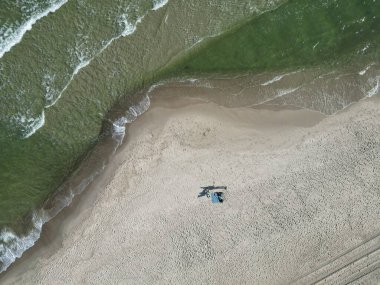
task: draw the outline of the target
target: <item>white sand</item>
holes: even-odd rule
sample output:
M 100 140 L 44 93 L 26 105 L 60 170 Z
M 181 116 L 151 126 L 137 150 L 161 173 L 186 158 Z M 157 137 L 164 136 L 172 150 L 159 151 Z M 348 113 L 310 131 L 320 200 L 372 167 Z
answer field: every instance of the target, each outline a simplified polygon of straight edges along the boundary
M 63 242 L 49 251 L 43 250 L 24 267 L 16 265 L 3 279 L 3 284 L 279 284 L 289 283 L 303 276 L 297 283 L 311 283 L 336 271 L 322 284 L 338 284 L 352 281 L 376 284 L 380 279 L 379 267 L 380 245 L 375 236 L 380 232 L 380 168 L 380 105 L 376 98 L 355 104 L 346 111 L 332 117 L 325 117 L 315 112 L 300 110 L 273 111 L 244 108 L 226 108 L 210 103 L 203 103 L 194 99 L 165 98 L 165 100 L 154 100 L 151 109 L 134 123 L 128 133 L 129 140 L 113 163 L 115 170 L 113 179 L 99 194 L 94 202 L 81 201 L 83 210 L 66 219 L 62 226 Z M 214 183 L 228 186 L 225 204 L 213 205 L 207 197 L 197 198 L 200 188 Z M 307 276 L 303 275 L 319 268 L 317 272 Z M 330 263 L 336 256 L 345 255 Z M 354 252 L 350 250 L 362 243 Z

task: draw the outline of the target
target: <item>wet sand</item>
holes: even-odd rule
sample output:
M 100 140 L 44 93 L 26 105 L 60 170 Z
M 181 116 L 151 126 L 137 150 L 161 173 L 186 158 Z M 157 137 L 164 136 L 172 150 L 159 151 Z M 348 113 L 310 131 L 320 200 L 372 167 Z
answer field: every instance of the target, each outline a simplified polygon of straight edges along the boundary
M 380 280 L 378 234 L 380 230 L 380 191 L 379 187 L 380 117 L 378 97 L 362 101 L 335 115 L 327 117 L 318 112 L 299 109 L 248 108 L 240 107 L 229 108 L 196 98 L 185 97 L 186 90 L 171 92 L 164 88 L 157 91 L 153 98 L 151 108 L 129 127 L 126 142 L 103 175 L 92 184 L 88 190 L 46 227 L 43 237 L 35 248 L 0 277 L 1 284 L 284 284 L 288 283 L 309 284 L 317 281 L 326 284 L 343 284 L 349 281 L 373 283 Z M 224 204 L 213 205 L 207 197 L 196 198 L 202 187 L 213 184 L 228 186 Z

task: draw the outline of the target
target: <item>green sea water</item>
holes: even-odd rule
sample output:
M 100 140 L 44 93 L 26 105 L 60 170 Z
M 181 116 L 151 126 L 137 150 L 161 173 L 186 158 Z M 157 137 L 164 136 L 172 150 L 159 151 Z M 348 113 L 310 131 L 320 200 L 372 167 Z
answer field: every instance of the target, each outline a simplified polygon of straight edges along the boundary
M 54 12 L 37 21 L 29 32 L 24 34 L 21 41 L 4 54 L 0 61 L 0 229 L 26 235 L 31 227 L 32 216 L 74 171 L 93 146 L 105 135 L 110 135 L 113 121 L 129 106 L 141 100 L 142 96 L 138 91 L 160 81 L 175 77 L 198 76 L 217 73 L 222 74 L 290 70 L 320 66 L 327 68 L 354 64 L 360 66 L 378 61 L 380 39 L 378 35 L 379 28 L 380 2 L 363 0 L 279 1 L 206 0 L 186 1 L 170 1 L 164 6 L 156 10 L 159 1 L 131 1 L 127 0 L 109 1 L 69 0 Z M 28 21 L 33 13 L 23 14 L 10 4 L 7 25 Z M 0 262 L 7 263 L 1 257 L 6 255 L 5 247 L 0 247 Z M 11 245 L 12 238 L 2 239 L 0 245 Z M 37 12 L 49 6 L 43 6 L 35 8 Z
M 44 6 L 35 5 L 38 1 L 19 1 L 17 6 L 10 0 L 5 7 L 14 13 L 2 13 L 6 23 L 0 31 L 2 54 L 0 61 L 0 260 L 0 273 L 38 238 L 41 224 L 48 219 L 39 210 L 75 170 L 86 155 L 101 138 L 112 131 L 111 108 L 119 105 L 126 106 L 134 104 L 142 98 L 136 91 L 160 78 L 159 69 L 204 38 L 221 33 L 244 18 L 261 14 L 285 1 L 248 1 L 234 0 L 223 2 L 214 0 L 176 1 L 139 0 L 97 1 L 83 0 L 51 1 Z M 12 33 L 19 35 L 13 45 L 3 49 L 5 41 Z M 49 4 L 63 4 L 52 13 L 41 16 L 45 8 L 49 10 Z M 28 15 L 22 12 L 23 5 L 28 5 Z M 26 24 L 29 30 L 23 33 Z
M 253 19 L 210 41 L 194 51 L 190 52 L 188 56 L 180 59 L 171 73 L 174 77 L 179 74 L 224 73 L 251 71 L 256 72 L 301 68 L 322 65 L 335 66 L 339 65 L 352 64 L 352 61 L 378 61 L 380 54 L 379 44 L 380 40 L 380 1 L 366 0 L 337 0 L 323 1 L 291 0 L 279 8 Z
M 24 228 L 30 219 L 26 214 L 39 205 L 59 186 L 97 141 L 108 112 L 118 100 L 135 102 L 134 91 L 160 77 L 158 72 L 171 58 L 189 48 L 202 38 L 221 32 L 232 24 L 255 13 L 261 13 L 270 7 L 265 1 L 255 1 L 253 10 L 249 11 L 250 1 L 237 5 L 238 1 L 222 4 L 217 1 L 169 2 L 168 6 L 156 11 L 152 9 L 157 1 L 77 1 L 67 1 L 58 11 L 42 19 L 33 26 L 32 30 L 24 35 L 23 39 L 1 58 L 0 65 L 1 80 L 0 85 L 0 151 L 0 227 Z

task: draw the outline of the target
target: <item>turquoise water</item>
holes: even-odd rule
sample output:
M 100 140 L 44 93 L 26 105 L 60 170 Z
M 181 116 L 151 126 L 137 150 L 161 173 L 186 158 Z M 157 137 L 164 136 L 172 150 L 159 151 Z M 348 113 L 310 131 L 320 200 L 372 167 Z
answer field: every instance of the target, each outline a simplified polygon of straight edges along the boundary
M 117 145 L 122 140 L 124 124 L 131 121 L 150 105 L 144 93 L 137 90 L 146 90 L 152 84 L 169 77 L 216 73 L 260 72 L 290 70 L 321 66 L 325 69 L 355 65 L 360 72 L 378 61 L 378 35 L 380 9 L 378 1 L 311 1 L 299 0 L 288 1 L 210 0 L 179 1 L 135 0 L 94 1 L 86 0 L 35 0 L 21 1 L 5 0 L 0 5 L 0 237 L 0 272 L 37 239 L 43 222 L 49 220 L 40 208 L 74 172 L 91 149 L 106 137 L 113 137 Z M 366 92 L 376 93 L 380 78 L 371 76 L 365 83 Z M 87 185 L 88 179 L 84 178 L 80 185 Z M 358 89 L 362 82 L 357 80 Z

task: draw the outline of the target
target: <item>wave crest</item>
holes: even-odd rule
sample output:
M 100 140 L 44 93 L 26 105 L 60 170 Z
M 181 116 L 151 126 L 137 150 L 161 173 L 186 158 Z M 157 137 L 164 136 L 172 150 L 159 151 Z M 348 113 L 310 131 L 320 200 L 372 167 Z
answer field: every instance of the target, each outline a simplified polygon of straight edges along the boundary
M 14 46 L 21 42 L 22 39 L 26 32 L 32 29 L 32 27 L 37 21 L 51 13 L 55 12 L 65 4 L 66 4 L 68 0 L 61 0 L 59 1 L 53 1 L 49 7 L 49 8 L 39 13 L 34 14 L 26 21 L 17 27 L 7 27 L 5 26 L 0 29 L 1 40 L 0 43 L 0 58 L 2 58 L 5 53 L 10 51 Z

